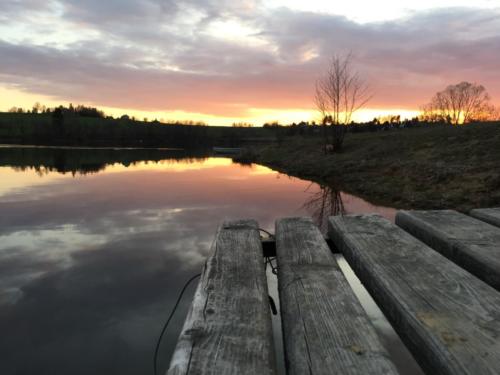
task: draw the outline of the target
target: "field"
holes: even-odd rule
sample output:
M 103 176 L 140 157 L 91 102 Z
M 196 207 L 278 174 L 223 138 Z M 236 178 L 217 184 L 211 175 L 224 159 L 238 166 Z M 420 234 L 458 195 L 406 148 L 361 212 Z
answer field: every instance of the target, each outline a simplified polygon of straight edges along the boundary
M 279 146 L 273 145 L 254 148 L 251 157 L 252 161 L 271 167 L 288 174 L 308 179 L 355 194 L 377 204 L 401 208 L 438 209 L 450 208 L 466 211 L 472 208 L 500 205 L 500 124 L 496 123 L 464 125 L 460 126 L 448 126 L 438 125 L 422 128 L 406 129 L 350 134 L 346 137 L 343 152 L 337 154 L 325 155 L 321 146 L 321 138 L 293 137 L 286 137 Z

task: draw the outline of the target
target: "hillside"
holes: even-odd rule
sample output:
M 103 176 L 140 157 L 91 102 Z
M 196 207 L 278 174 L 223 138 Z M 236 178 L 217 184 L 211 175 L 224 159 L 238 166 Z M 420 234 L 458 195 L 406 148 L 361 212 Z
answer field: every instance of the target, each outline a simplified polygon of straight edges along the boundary
M 313 180 L 322 184 L 334 185 L 340 189 L 357 195 L 377 204 L 401 208 L 414 208 L 427 209 L 450 208 L 465 210 L 475 207 L 500 205 L 500 123 L 489 123 L 454 127 L 437 125 L 431 127 L 351 134 L 346 137 L 343 153 L 324 155 L 320 138 L 288 137 L 280 144 L 256 148 L 252 156 L 252 161 L 265 165 L 294 176 Z

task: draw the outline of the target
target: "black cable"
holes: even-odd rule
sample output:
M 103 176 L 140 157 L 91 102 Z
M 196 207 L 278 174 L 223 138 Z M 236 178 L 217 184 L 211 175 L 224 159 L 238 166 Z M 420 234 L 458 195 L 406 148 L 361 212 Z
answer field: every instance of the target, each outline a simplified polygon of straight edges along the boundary
M 185 291 L 191 282 L 197 278 L 201 276 L 201 273 L 194 276 L 187 281 L 184 286 L 178 297 L 176 302 L 167 320 L 164 325 L 160 334 L 157 341 L 155 350 L 154 359 L 154 375 L 157 375 L 157 359 L 161 341 L 166 330 L 180 302 Z
M 260 228 L 258 228 L 258 230 L 263 232 L 267 234 L 269 237 L 270 238 L 274 238 L 274 235 L 268 231 L 264 229 Z
M 273 298 L 269 295 L 268 294 L 269 300 L 269 302 L 271 310 L 273 315 L 277 315 L 278 311 L 277 310 L 276 305 Z
M 269 264 L 271 268 L 272 273 L 275 275 L 277 275 L 278 270 L 276 265 L 275 267 L 272 262 L 274 261 L 272 260 L 276 260 L 276 257 L 265 257 L 265 270 L 267 270 L 267 264 Z

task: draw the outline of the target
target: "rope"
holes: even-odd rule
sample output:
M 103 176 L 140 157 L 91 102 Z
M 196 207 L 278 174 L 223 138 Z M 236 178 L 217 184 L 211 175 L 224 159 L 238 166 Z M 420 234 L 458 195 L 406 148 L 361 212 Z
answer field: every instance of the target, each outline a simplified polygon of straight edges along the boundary
M 157 340 L 154 357 L 153 361 L 154 369 L 154 375 L 157 375 L 157 361 L 160 345 L 165 332 L 180 302 L 185 291 L 191 282 L 197 278 L 201 276 L 201 273 L 192 277 L 187 281 L 182 289 L 172 310 L 168 318 L 163 326 L 162 330 Z

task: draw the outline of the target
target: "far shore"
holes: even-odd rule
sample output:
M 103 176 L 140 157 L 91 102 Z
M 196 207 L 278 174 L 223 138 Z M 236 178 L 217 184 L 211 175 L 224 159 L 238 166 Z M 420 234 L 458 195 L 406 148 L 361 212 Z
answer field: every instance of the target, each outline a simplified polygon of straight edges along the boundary
M 150 147 L 116 147 L 110 146 L 106 147 L 102 146 L 103 147 L 95 146 L 97 147 L 87 146 L 53 146 L 49 145 L 13 144 L 0 144 L 0 148 L 26 148 L 49 149 L 63 149 L 86 150 L 140 150 L 149 150 L 172 151 L 182 151 L 186 149 L 180 148 L 172 148 Z

